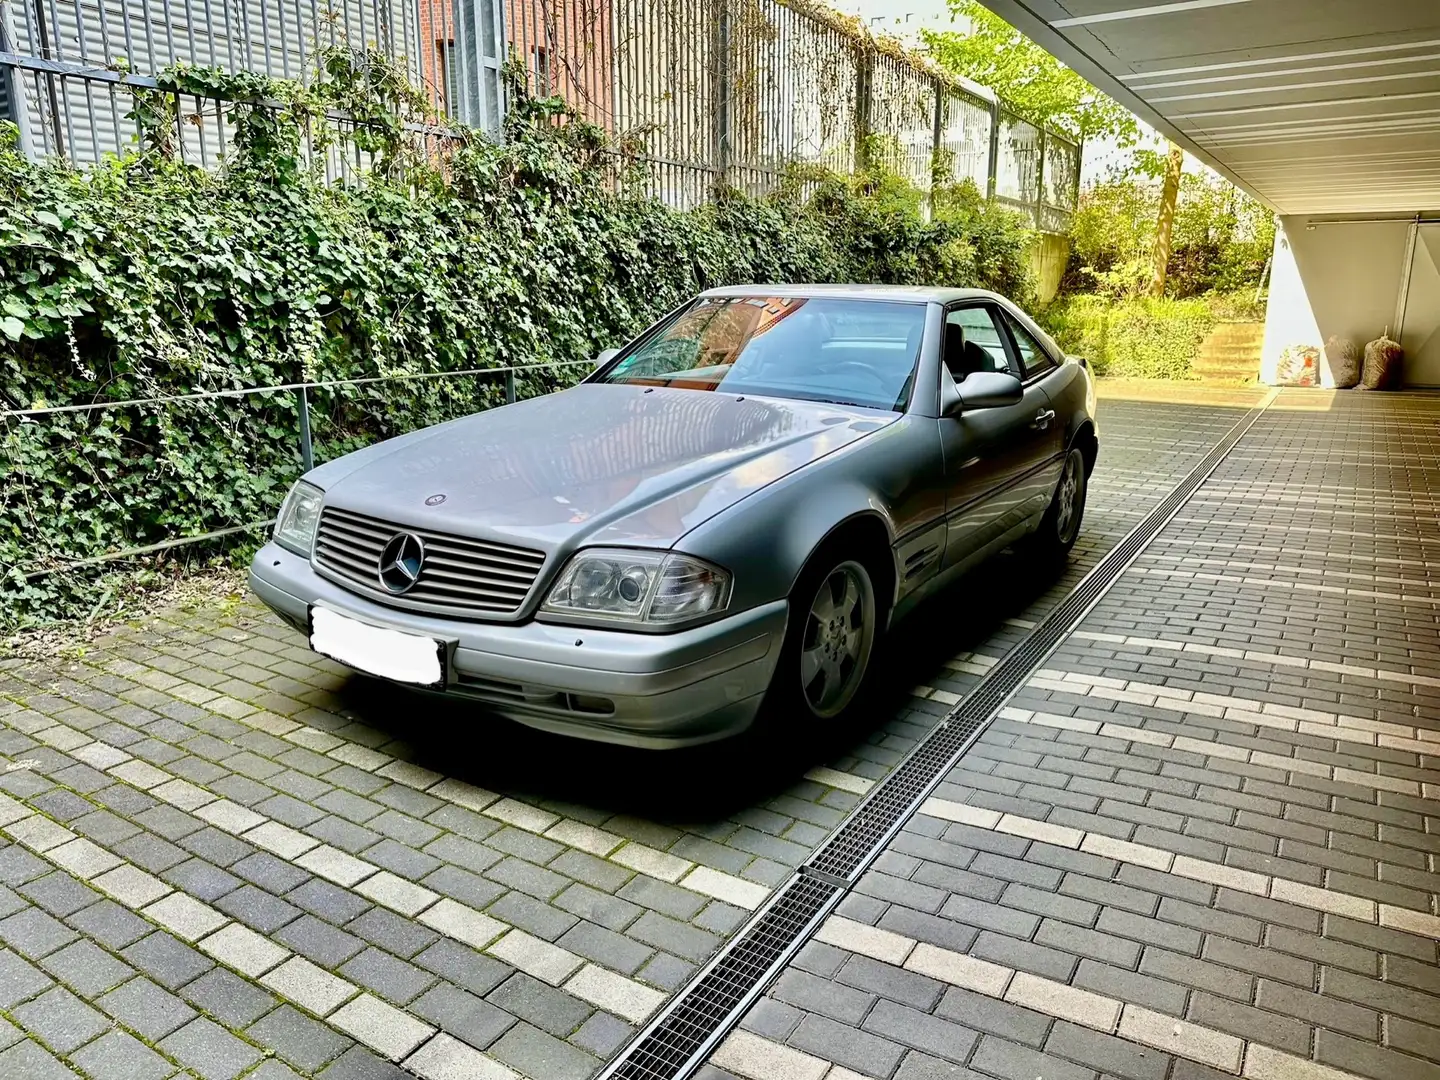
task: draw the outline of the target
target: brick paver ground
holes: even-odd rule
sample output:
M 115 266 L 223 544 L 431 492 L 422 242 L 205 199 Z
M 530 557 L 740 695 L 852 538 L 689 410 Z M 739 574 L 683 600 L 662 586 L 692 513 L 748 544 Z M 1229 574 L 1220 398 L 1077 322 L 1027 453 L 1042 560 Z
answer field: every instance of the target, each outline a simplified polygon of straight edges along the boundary
M 1007 556 L 907 626 L 885 674 L 894 691 L 872 723 L 760 770 L 736 748 L 658 755 L 567 743 L 348 676 L 255 605 L 166 614 L 50 663 L 0 660 L 0 1078 L 216 1078 L 530 1077 L 545 1080 L 588 1077 L 706 960 L 884 773 L 1235 421 L 1254 394 L 1191 403 L 1102 401 L 1103 453 L 1080 546 L 1063 578 L 1044 578 Z M 1168 533 L 1086 627 L 1166 637 L 1148 618 L 1256 618 L 1258 597 L 1311 617 L 1307 649 L 1391 669 L 1394 641 L 1371 593 L 1402 588 L 1332 574 L 1402 575 L 1374 565 L 1376 517 L 1348 518 L 1347 558 L 1317 577 L 1274 569 L 1296 563 L 1281 547 L 1321 548 L 1320 536 L 1256 530 L 1261 551 L 1199 547 L 1238 539 L 1222 520 L 1289 522 L 1313 480 L 1261 461 L 1255 435 L 1186 513 L 1210 524 Z M 1059 869 L 1030 854 L 1043 846 L 993 829 L 968 849 L 943 837 L 958 824 L 917 816 L 900 843 L 940 841 L 983 861 L 977 867 L 895 850 L 846 905 L 846 918 L 877 923 L 907 909 L 955 930 L 948 947 L 1061 976 L 1041 959 L 1111 932 L 1111 918 L 1152 918 L 1154 909 L 1075 919 L 1112 898 L 1077 896 L 1052 912 Z M 941 794 L 951 803 L 1000 808 L 1047 825 L 1153 844 L 1187 834 L 1183 791 L 1118 793 L 1165 762 L 1194 771 L 1210 760 L 1136 741 L 1137 768 L 1103 764 L 1103 737 L 1010 720 L 994 729 Z M 1342 873 L 1345 895 L 1413 915 L 1431 857 L 1421 810 L 1399 811 L 1347 846 L 1324 845 L 1324 826 L 1305 818 L 1267 854 L 1306 870 L 1297 887 Z M 1324 474 L 1342 500 L 1354 484 L 1404 492 L 1383 505 L 1391 520 L 1419 506 L 1429 426 L 1412 399 L 1383 399 L 1354 443 L 1379 455 Z M 950 1023 L 935 1001 L 870 997 L 864 1013 L 842 985 L 859 968 L 899 988 L 909 974 L 858 954 L 844 970 L 787 973 L 765 1010 L 821 987 L 850 1011 L 829 1021 L 858 1038 L 901 1005 L 904 1023 Z M 1247 762 L 1276 791 L 1304 788 L 1294 805 L 1315 814 L 1324 782 L 1387 808 L 1392 792 L 1342 779 L 1383 757 L 1396 783 L 1424 783 L 1382 743 L 1315 758 L 1329 778 Z M 1079 674 L 1160 682 L 1150 648 L 1077 639 L 1054 663 Z M 1043 685 L 1027 690 L 1023 707 L 1086 718 L 1117 706 L 1099 680 L 1051 702 Z M 1297 668 L 1270 664 L 1214 685 L 1259 710 L 1256 686 L 1296 678 Z M 1112 994 L 1168 977 L 1105 953 L 1097 979 Z M 1423 689 L 1367 677 L 1389 701 L 1383 716 L 1420 708 Z M 1192 832 L 1197 858 L 1230 865 L 1228 833 Z M 1304 422 L 1333 423 L 1337 414 L 1290 419 L 1279 439 L 1311 462 Z M 787 1033 L 755 1020 L 758 1034 L 807 1047 L 824 1010 Z M 1242 739 L 1205 790 L 1248 792 L 1234 759 Z M 1361 715 L 1351 673 L 1325 672 L 1347 714 Z M 1217 795 L 1211 817 L 1222 831 L 1251 829 L 1248 819 Z M 1400 953 L 1416 973 L 1386 992 L 1423 993 L 1427 958 Z M 1336 641 L 1353 610 L 1366 661 Z M 976 900 L 1003 925 L 962 929 Z M 1186 599 L 1143 617 L 1159 590 L 1184 590 Z M 1156 711 L 1126 722 L 1160 731 L 1177 716 Z M 1285 689 L 1276 703 L 1320 710 L 1309 695 Z M 1406 441 L 1369 438 L 1409 416 Z M 1096 883 L 1130 889 L 1128 863 Z M 1059 1054 L 1042 1037 L 1003 1045 Z M 926 1044 L 927 1060 L 944 1061 L 951 1043 Z M 1358 593 L 1298 592 L 1313 581 Z M 1252 860 L 1235 868 L 1293 880 Z M 1216 1008 L 1241 1004 L 1215 988 Z M 1232 727 L 1194 737 L 1230 740 Z
M 1211 1080 L 1238 1073 L 1251 1080 L 1438 1080 L 1440 1063 L 1440 581 L 1428 561 L 1440 548 L 1440 396 L 1290 393 L 1284 393 L 937 789 L 704 1069 L 702 1076 L 994 1080 Z

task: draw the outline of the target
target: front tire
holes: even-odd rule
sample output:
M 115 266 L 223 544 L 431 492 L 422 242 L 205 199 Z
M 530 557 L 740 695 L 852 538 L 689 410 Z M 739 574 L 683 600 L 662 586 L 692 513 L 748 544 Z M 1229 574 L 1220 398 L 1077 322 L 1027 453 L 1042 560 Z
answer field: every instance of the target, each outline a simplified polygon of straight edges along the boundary
M 1067 556 L 1079 535 L 1086 504 L 1088 480 L 1084 455 L 1078 447 L 1072 447 L 1065 458 L 1061 474 L 1050 504 L 1038 529 L 1029 539 L 1028 545 L 1033 553 L 1042 558 L 1060 560 Z
M 880 610 L 872 575 L 863 561 L 842 553 L 822 550 L 814 556 L 791 593 L 791 618 L 766 704 L 767 726 L 790 735 L 811 732 L 838 724 L 863 693 L 879 635 Z

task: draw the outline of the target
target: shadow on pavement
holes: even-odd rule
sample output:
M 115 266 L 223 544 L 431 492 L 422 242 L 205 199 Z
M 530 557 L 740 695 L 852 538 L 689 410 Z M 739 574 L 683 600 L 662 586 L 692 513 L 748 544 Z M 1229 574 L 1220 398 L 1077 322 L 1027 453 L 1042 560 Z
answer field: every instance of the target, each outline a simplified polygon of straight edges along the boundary
M 1055 584 L 1064 568 L 1038 573 L 1005 554 L 926 604 L 898 627 L 872 673 L 871 698 L 854 721 L 805 741 L 749 733 L 727 741 L 679 750 L 639 750 L 545 734 L 490 714 L 471 702 L 423 697 L 392 685 L 354 676 L 339 691 L 349 710 L 360 720 L 414 746 L 417 764 L 497 792 L 677 824 L 701 824 L 720 819 L 780 794 L 815 763 L 842 755 L 849 746 L 864 740 L 903 707 L 911 687 L 932 680 L 946 660 L 982 645 L 1006 619 L 1020 614 Z

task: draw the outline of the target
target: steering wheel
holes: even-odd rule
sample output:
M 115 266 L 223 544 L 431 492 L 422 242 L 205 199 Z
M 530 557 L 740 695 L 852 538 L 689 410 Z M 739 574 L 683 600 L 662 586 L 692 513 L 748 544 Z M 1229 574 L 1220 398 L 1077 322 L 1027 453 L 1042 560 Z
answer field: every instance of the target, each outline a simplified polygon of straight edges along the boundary
M 888 392 L 890 384 L 888 380 L 868 365 L 859 361 L 841 361 L 834 365 L 830 370 L 836 373 L 847 370 L 853 370 L 865 376 L 871 380 L 877 389 L 883 392 Z

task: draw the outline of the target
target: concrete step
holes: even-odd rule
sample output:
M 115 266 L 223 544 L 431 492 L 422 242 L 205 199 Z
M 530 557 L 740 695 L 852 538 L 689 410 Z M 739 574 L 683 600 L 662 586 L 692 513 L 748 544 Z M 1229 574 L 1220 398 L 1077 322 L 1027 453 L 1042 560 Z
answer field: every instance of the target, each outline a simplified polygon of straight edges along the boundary
M 1203 342 L 1193 367 L 1202 379 L 1227 382 L 1258 380 L 1264 337 L 1263 323 L 1218 323 Z
M 1216 348 L 1212 346 L 1206 346 L 1200 355 L 1201 359 L 1223 361 L 1232 360 L 1238 363 L 1244 363 L 1254 356 L 1260 356 L 1260 348 Z
M 1240 367 L 1227 369 L 1211 369 L 1197 372 L 1201 380 L 1232 382 L 1238 380 L 1255 381 L 1258 377 L 1258 367 Z

